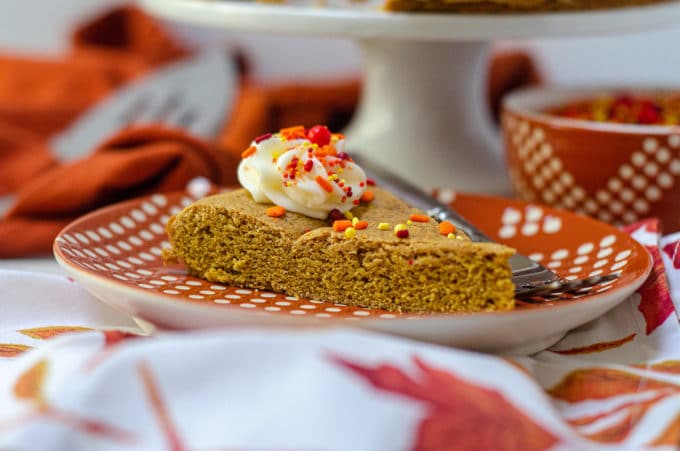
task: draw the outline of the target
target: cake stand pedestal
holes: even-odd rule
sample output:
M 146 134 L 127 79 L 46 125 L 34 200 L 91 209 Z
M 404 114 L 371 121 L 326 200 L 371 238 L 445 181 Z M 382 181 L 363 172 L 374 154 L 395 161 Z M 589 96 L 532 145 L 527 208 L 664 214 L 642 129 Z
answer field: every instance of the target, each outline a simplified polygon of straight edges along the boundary
M 493 126 L 487 110 L 485 68 L 487 57 L 487 43 L 495 39 L 593 35 L 603 33 L 653 29 L 680 23 L 680 2 L 673 1 L 645 7 L 578 13 L 504 15 L 420 14 L 379 12 L 377 3 L 334 5 L 322 8 L 303 3 L 277 4 L 261 4 L 252 2 L 193 0 L 138 0 L 149 11 L 169 19 L 229 30 L 241 30 L 355 38 L 364 51 L 366 64 L 364 86 L 357 114 L 346 132 L 349 149 L 375 160 L 423 188 L 442 186 L 469 191 L 496 194 L 510 194 L 498 132 Z

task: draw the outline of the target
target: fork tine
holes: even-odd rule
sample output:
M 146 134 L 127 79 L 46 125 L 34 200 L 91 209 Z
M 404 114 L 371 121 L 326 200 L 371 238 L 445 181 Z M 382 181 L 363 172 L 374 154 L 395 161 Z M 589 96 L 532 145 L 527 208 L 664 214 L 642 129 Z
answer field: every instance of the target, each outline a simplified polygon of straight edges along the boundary
M 558 293 L 570 293 L 579 292 L 579 294 L 583 294 L 581 291 L 595 286 L 601 284 L 615 280 L 619 277 L 620 273 L 612 273 L 604 276 L 592 276 L 585 279 L 569 280 L 571 281 L 560 280 L 541 285 L 536 286 L 532 288 L 517 290 L 515 296 L 519 299 L 526 300 L 532 297 L 538 297 L 552 295 Z
M 156 109 L 151 113 L 150 118 L 152 122 L 166 122 L 180 106 L 182 102 L 183 96 L 181 92 L 177 91 L 173 91 L 172 93 L 160 101 Z
M 137 118 L 141 117 L 149 108 L 151 104 L 151 98 L 149 92 L 144 92 L 143 94 L 131 100 L 119 118 L 118 125 L 124 127 L 137 122 Z

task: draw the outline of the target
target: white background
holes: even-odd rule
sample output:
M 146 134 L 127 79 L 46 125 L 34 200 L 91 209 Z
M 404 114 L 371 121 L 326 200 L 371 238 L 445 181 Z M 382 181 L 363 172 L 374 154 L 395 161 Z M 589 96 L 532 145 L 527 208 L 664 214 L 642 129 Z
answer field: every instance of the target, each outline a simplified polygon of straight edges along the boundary
M 551 80 L 556 83 L 583 84 L 595 83 L 674 84 L 680 85 L 680 22 L 675 30 L 650 32 L 590 39 L 570 39 L 525 42 L 521 43 L 534 49 Z M 180 26 L 178 32 L 205 41 L 221 42 L 230 45 L 238 44 L 248 50 L 255 63 L 258 75 L 262 80 L 301 79 L 317 79 L 321 77 L 345 77 L 358 73 L 361 68 L 361 57 L 351 42 L 341 40 L 315 39 L 248 34 L 195 32 Z M 120 0 L 0 0 L 0 50 L 60 53 L 66 46 L 68 33 L 74 23 L 104 7 L 123 2 Z

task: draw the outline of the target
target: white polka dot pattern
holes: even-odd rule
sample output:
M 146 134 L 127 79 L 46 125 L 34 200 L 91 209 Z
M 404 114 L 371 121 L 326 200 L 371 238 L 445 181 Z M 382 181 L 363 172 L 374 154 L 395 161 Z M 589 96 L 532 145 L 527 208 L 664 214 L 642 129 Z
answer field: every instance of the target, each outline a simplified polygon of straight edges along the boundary
M 602 221 L 617 224 L 629 224 L 648 216 L 653 205 L 661 201 L 665 191 L 669 190 L 678 182 L 677 178 L 680 174 L 680 155 L 678 151 L 680 135 L 671 135 L 663 142 L 653 136 L 643 139 L 639 149 L 631 154 L 630 161 L 620 166 L 617 174 L 605 179 L 599 188 L 590 193 L 576 183 L 574 175 L 565 170 L 563 163 L 546 140 L 546 133 L 538 126 L 534 126 L 525 120 L 506 115 L 503 121 L 503 127 L 513 146 L 520 164 L 510 169 L 510 177 L 520 196 L 529 201 L 536 201 L 590 215 Z
M 169 246 L 164 233 L 160 233 L 171 213 L 192 200 L 188 195 L 159 195 L 122 205 L 117 209 L 109 209 L 101 218 L 91 216 L 69 226 L 57 239 L 57 252 L 71 264 L 115 282 L 178 300 L 268 314 L 285 315 L 315 319 L 347 318 L 357 320 L 411 318 L 417 315 L 359 308 L 312 299 L 301 299 L 283 294 L 229 286 L 190 277 L 182 265 L 167 265 L 163 263 L 161 249 Z M 647 261 L 647 257 L 637 255 L 629 248 L 631 239 L 625 235 L 623 239 L 611 232 L 612 228 L 601 224 L 587 229 L 588 233 L 575 241 L 569 232 L 569 221 L 587 219 L 542 207 L 515 202 L 496 200 L 494 218 L 497 232 L 493 238 L 507 243 L 568 278 L 584 277 L 597 273 L 629 270 L 631 260 Z M 518 308 L 541 308 L 541 306 L 524 304 L 519 301 Z M 442 194 L 457 199 L 454 204 L 466 195 Z

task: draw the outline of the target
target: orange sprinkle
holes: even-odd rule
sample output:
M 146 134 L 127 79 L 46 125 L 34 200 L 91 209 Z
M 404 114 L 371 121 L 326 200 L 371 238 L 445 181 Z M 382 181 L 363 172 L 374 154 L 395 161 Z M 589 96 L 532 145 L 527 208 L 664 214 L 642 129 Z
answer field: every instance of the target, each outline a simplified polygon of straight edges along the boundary
M 246 158 L 252 155 L 256 152 L 256 147 L 254 146 L 250 146 L 250 147 L 243 152 L 242 152 L 241 156 L 242 158 Z
M 352 227 L 352 221 L 348 220 L 335 220 L 333 223 L 333 230 L 337 232 L 342 232 L 346 230 L 347 228 Z
M 283 128 L 279 131 L 284 137 L 288 139 L 292 139 L 305 138 L 305 130 L 304 126 L 293 126 L 291 127 Z
M 333 188 L 330 182 L 323 177 L 319 175 L 320 176 L 316 176 L 315 180 L 325 191 L 329 193 L 333 191 Z
M 354 226 L 354 228 L 357 230 L 362 230 L 367 229 L 369 224 L 368 223 L 367 221 L 360 220 L 359 222 L 358 220 Z
M 335 146 L 331 145 L 325 145 L 314 151 L 314 153 L 317 157 L 330 156 L 336 156 L 337 152 Z
M 425 223 L 429 222 L 430 218 L 429 216 L 420 214 L 411 214 L 409 218 L 411 221 L 416 222 Z
M 273 206 L 268 208 L 267 207 L 266 213 L 269 217 L 273 217 L 276 218 L 281 217 L 285 214 L 286 210 L 283 207 L 279 206 Z
M 444 221 L 439 224 L 439 230 L 440 234 L 446 236 L 450 234 L 451 233 L 455 233 L 456 229 L 455 225 L 447 221 Z
M 375 196 L 373 192 L 371 191 L 365 191 L 361 196 L 361 198 L 360 198 L 362 202 L 372 202 Z

